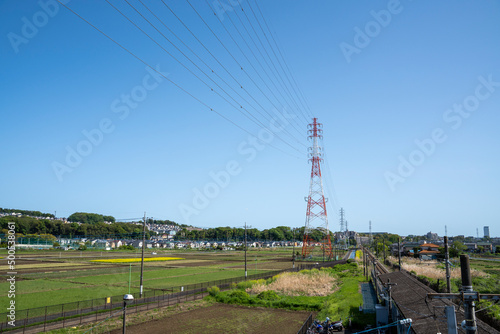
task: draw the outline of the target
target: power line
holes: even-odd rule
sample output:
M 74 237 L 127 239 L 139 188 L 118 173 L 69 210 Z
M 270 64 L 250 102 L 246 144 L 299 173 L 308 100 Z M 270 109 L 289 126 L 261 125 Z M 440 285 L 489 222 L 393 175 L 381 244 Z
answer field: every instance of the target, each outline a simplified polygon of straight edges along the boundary
M 291 77 L 302 97 L 309 112 L 309 117 L 313 117 L 312 111 L 311 110 L 307 102 L 307 100 L 302 92 L 295 79 L 292 72 L 288 66 L 286 61 L 277 42 L 268 25 L 264 15 L 263 15 L 257 0 L 255 0 L 255 3 L 257 8 L 268 31 L 285 65 L 285 66 L 290 74 Z
M 234 22 L 229 14 L 227 16 L 230 22 L 233 26 L 240 37 L 256 61 L 278 93 L 286 104 L 286 99 L 276 85 L 267 72 L 257 56 L 255 54 L 253 50 L 243 36 L 238 27 Z M 251 63 L 246 54 L 241 48 L 239 44 L 232 36 L 228 30 L 226 29 L 224 24 L 218 17 L 214 12 L 217 17 L 219 21 L 224 27 L 226 31 L 229 35 L 240 51 L 257 73 L 258 73 L 254 66 Z M 243 28 L 247 31 L 247 33 L 259 52 L 260 50 L 255 43 L 253 39 L 237 14 L 236 15 L 242 24 Z M 273 95 L 279 103 L 279 100 L 273 92 Z M 294 127 L 300 135 L 301 131 Z M 266 62 L 267 65 L 267 60 L 262 56 Z M 220 0 L 217 0 L 221 6 Z M 292 109 L 289 104 L 290 109 Z M 206 0 L 207 5 L 208 1 Z
M 252 30 L 257 38 L 265 53 L 269 59 L 278 77 L 273 73 L 274 76 L 281 81 L 282 86 L 290 99 L 295 106 L 296 110 L 300 110 L 299 106 L 293 97 L 288 87 L 282 77 L 267 49 L 261 39 L 250 19 L 240 3 L 240 7 Z M 257 48 L 261 55 L 266 62 L 269 68 L 269 65 L 265 58 L 260 51 L 258 47 Z M 251 37 L 253 42 L 257 46 L 247 29 L 245 27 L 247 34 Z M 240 18 L 240 22 L 242 23 L 243 27 L 244 25 Z M 240 17 L 236 14 L 238 18 Z
M 248 5 L 253 15 L 261 30 L 275 57 L 277 59 L 281 69 L 285 75 L 289 83 L 302 106 L 305 109 L 304 105 L 302 103 L 298 94 L 290 80 L 290 78 L 287 73 L 283 67 L 281 60 L 278 57 L 274 49 L 274 48 L 270 42 L 268 37 L 252 7 L 250 1 L 248 1 Z M 301 114 L 307 122 L 309 121 L 305 115 L 304 112 L 302 108 L 298 108 Z M 285 66 L 287 67 L 285 62 Z M 260 12 L 260 7 L 259 10 Z
M 208 1 L 209 0 L 205 0 L 207 5 L 219 21 L 223 28 L 239 50 L 250 66 L 254 71 L 266 87 L 277 102 L 280 104 L 282 104 L 267 83 L 261 75 L 257 70 L 244 51 L 243 51 L 238 43 L 222 21 L 212 8 Z M 260 87 L 255 81 L 248 73 L 238 60 L 234 56 L 228 49 L 213 30 L 189 1 L 190 0 L 186 0 L 191 7 L 196 13 L 224 48 L 228 52 L 238 65 L 240 68 L 247 76 L 268 101 L 269 101 L 274 108 L 279 112 L 279 109 L 274 102 L 270 99 L 268 95 L 264 93 Z
M 262 128 L 267 128 L 264 124 L 245 108 L 228 93 L 197 65 L 169 39 L 153 24 L 139 11 L 127 0 L 123 0 L 131 7 L 164 38 L 182 54 L 186 58 L 200 71 L 232 100 L 239 105 L 241 110 L 242 109 L 249 114 L 248 115 L 252 117 L 254 123 L 258 123 Z M 217 74 L 213 68 L 212 68 L 188 46 L 184 42 L 155 14 L 140 0 L 138 1 L 165 27 L 193 53 L 209 70 L 221 80 L 235 93 L 255 110 L 268 121 L 263 114 L 254 107 L 230 85 L 221 77 Z M 297 138 L 290 134 L 293 139 L 300 144 L 305 145 L 301 143 Z M 144 33 L 146 32 L 139 28 L 133 23 L 134 25 Z M 123 15 L 123 13 L 113 6 L 117 10 Z M 149 35 L 145 34 L 151 39 L 152 39 Z M 245 116 L 251 120 L 248 116 Z M 275 133 L 278 137 L 280 136 Z M 133 21 L 129 20 L 131 23 Z M 106 0 L 108 3 L 110 2 Z
M 153 71 L 157 73 L 162 77 L 198 102 L 205 107 L 238 128 L 252 136 L 254 136 L 251 132 L 237 124 L 201 100 L 172 80 L 138 56 L 130 50 L 115 40 L 89 21 L 84 18 L 79 14 L 65 4 L 60 1 L 62 0 L 57 0 L 59 4 L 60 4 L 71 12 L 76 16 L 107 38 L 129 54 L 149 68 Z M 291 154 L 280 149 L 275 146 L 268 143 L 268 145 L 286 154 L 291 155 Z

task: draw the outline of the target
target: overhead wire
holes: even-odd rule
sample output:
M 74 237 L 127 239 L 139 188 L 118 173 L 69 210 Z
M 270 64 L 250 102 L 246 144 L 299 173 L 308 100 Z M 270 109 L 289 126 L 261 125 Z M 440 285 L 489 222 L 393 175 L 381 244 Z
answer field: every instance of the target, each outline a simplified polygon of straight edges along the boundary
M 310 118 L 314 117 L 313 116 L 313 115 L 306 98 L 296 81 L 294 76 L 292 72 L 288 66 L 286 61 L 276 40 L 261 10 L 257 0 L 255 0 L 255 3 L 257 8 L 268 31 L 282 59 L 285 66 L 290 74 L 291 77 L 301 95 L 306 107 L 309 113 Z
M 121 44 L 89 21 L 75 11 L 60 0 L 57 0 L 59 4 L 68 10 L 80 19 L 96 30 L 98 32 L 118 46 L 123 50 L 142 63 L 147 67 L 158 74 L 162 77 L 202 105 L 236 127 L 250 135 L 255 136 L 250 131 L 239 125 L 215 109 L 169 78 L 164 74 L 152 66 L 129 49 Z M 295 156 L 290 153 L 283 150 L 269 143 L 268 144 L 269 146 L 282 152 L 288 155 Z
M 143 29 L 141 28 L 118 8 L 112 4 L 109 0 L 105 0 L 106 2 L 152 41 L 193 75 L 213 92 L 223 99 L 227 103 L 250 120 L 264 128 L 266 128 L 264 124 L 253 115 L 228 93 L 185 54 L 162 33 L 134 7 L 130 4 L 128 0 L 123 0 L 130 6 L 145 20 L 156 30 L 185 57 L 201 72 L 214 84 L 235 103 L 240 106 L 239 108 L 228 100 L 228 99 L 207 83 L 196 74 L 167 50 L 153 38 Z M 281 138 L 278 134 L 274 134 L 282 141 L 293 149 L 300 153 L 300 151 L 285 140 Z M 244 110 L 247 114 L 244 113 L 240 110 Z
M 168 31 L 169 31 L 173 35 L 192 53 L 197 57 L 199 61 L 203 63 L 206 67 L 237 95 L 264 118 L 266 121 L 270 122 L 270 120 L 266 118 L 266 116 L 251 104 L 240 94 L 224 79 L 209 65 L 178 36 L 163 22 L 142 0 L 138 0 Z M 130 6 L 159 33 L 182 54 L 196 66 L 189 57 L 188 57 L 171 41 L 132 5 L 130 3 L 128 0 L 124 0 Z M 244 107 L 240 106 L 243 109 L 250 115 L 253 117 L 255 121 L 259 123 L 262 128 L 266 126 L 261 122 L 254 116 Z M 289 134 L 292 139 L 298 143 L 305 146 L 305 145 L 289 132 L 288 133 L 285 128 L 285 133 Z M 243 88 L 242 85 L 237 82 L 240 87 Z M 212 80 L 219 88 L 220 86 Z M 259 104 L 261 108 L 265 111 L 265 109 Z M 271 118 L 273 116 L 268 113 Z M 202 71 L 198 66 L 197 68 Z M 234 101 L 239 104 L 235 99 Z M 223 68 L 228 72 L 227 69 Z M 204 74 L 208 77 L 206 73 Z M 272 133 L 276 134 L 275 132 Z
M 276 90 L 277 92 L 285 102 L 292 111 L 293 108 L 287 102 L 286 98 L 283 96 L 282 92 L 278 88 L 275 82 L 271 78 L 269 74 L 265 69 L 261 62 L 255 53 L 246 40 L 238 27 L 234 22 L 229 13 L 227 16 L 230 22 L 243 42 L 246 46 L 255 60 Z M 242 54 L 247 60 L 250 64 L 251 63 L 246 54 L 241 48 L 239 44 L 235 39 L 231 37 L 234 43 L 235 43 Z M 253 39 L 237 14 L 235 14 L 242 24 L 243 27 L 256 47 L 256 48 L 260 53 L 260 50 L 255 43 Z M 223 26 L 225 27 L 224 23 L 222 22 L 214 12 L 217 17 Z M 293 127 L 299 132 L 297 133 L 302 133 L 295 126 Z M 231 36 L 229 30 L 225 29 L 227 33 Z M 252 68 L 256 71 L 255 67 L 252 64 Z M 220 0 L 217 0 L 221 6 Z M 264 57 L 264 61 L 268 62 Z M 280 100 L 276 97 L 277 101 Z M 206 0 L 207 5 L 208 1 Z
M 283 108 L 286 109 L 280 101 L 274 92 L 269 86 L 266 81 L 255 67 L 246 54 L 241 48 L 240 46 L 226 26 L 222 21 L 208 2 L 208 0 L 204 0 L 221 25 L 248 63 L 262 82 L 266 87 L 277 102 L 282 105 Z M 275 110 L 283 115 L 279 110 L 280 110 L 267 94 L 265 94 L 261 88 L 249 74 L 242 65 L 236 58 L 228 49 L 213 30 L 210 26 L 196 9 L 190 2 L 189 0 L 186 0 L 187 2 L 206 26 L 223 46 L 226 51 L 228 52 L 238 65 L 240 68 L 252 82 L 255 86 L 271 104 L 275 109 Z
M 266 40 L 279 64 L 282 71 L 285 75 L 290 86 L 293 90 L 295 94 L 298 98 L 298 101 L 302 104 L 302 108 L 298 108 L 301 114 L 307 122 L 309 121 L 305 115 L 304 112 L 303 107 L 305 110 L 305 107 L 300 99 L 300 98 L 292 83 L 288 74 L 285 70 L 282 64 L 282 62 L 277 55 L 274 49 L 274 48 L 270 42 L 268 37 L 257 16 L 254 11 L 250 1 L 247 2 L 247 3 L 252 13 L 255 18 L 255 20 L 258 24 Z
M 249 17 L 243 7 L 241 3 L 240 4 L 241 11 L 244 15 L 261 46 L 265 53 L 269 59 L 271 64 L 279 79 L 285 92 L 288 96 L 294 105 L 296 110 L 300 112 L 300 108 L 297 103 L 286 83 L 272 58 L 263 42 Z M 240 21 L 244 27 L 244 24 L 240 18 Z M 250 37 L 251 36 L 247 29 L 245 28 Z M 263 55 L 257 47 L 261 56 Z M 257 44 L 253 41 L 255 45 Z M 236 14 L 238 17 L 237 13 Z M 266 63 L 267 65 L 267 60 Z M 276 74 L 275 77 L 276 79 Z M 264 58 L 265 61 L 265 57 Z

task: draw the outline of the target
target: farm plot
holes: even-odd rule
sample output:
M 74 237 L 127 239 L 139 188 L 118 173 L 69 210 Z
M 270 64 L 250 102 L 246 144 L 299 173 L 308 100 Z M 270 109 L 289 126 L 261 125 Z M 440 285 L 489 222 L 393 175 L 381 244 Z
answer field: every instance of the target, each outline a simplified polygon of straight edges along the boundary
M 275 332 L 284 333 L 297 333 L 305 320 L 308 316 L 310 312 L 248 307 L 220 304 L 216 304 L 212 306 L 178 314 L 173 316 L 132 326 L 127 326 L 127 333 L 165 333 L 166 327 L 170 333 L 188 334 L 211 333 L 246 333 L 250 334 L 271 333 Z M 110 332 L 113 334 L 118 334 L 123 331 L 121 329 Z
M 121 295 L 129 291 L 129 284 L 132 293 L 139 291 L 140 271 L 140 263 L 125 264 L 101 263 L 89 262 L 94 259 L 103 259 L 107 257 L 89 256 L 81 258 L 65 253 L 72 259 L 65 261 L 60 259 L 56 261 L 51 257 L 40 256 L 22 259 L 23 268 L 18 270 L 16 290 L 16 306 L 18 310 L 76 302 L 93 299 L 106 298 L 112 296 Z M 184 254 L 175 253 L 175 257 L 181 257 L 186 259 L 154 262 L 146 262 L 144 270 L 144 290 L 163 289 L 244 276 L 243 263 L 238 260 L 242 254 L 219 255 L 213 256 L 192 252 Z M 0 295 L 0 307 L 6 306 L 10 299 L 5 295 Z M 0 285 L 0 289 L 8 291 L 8 282 L 4 281 Z M 109 258 L 116 259 L 126 258 L 126 253 L 121 253 L 119 257 L 115 254 Z M 127 257 L 135 258 L 137 254 L 130 252 Z M 0 266 L 4 262 L 0 260 Z M 260 272 L 269 270 L 258 270 Z

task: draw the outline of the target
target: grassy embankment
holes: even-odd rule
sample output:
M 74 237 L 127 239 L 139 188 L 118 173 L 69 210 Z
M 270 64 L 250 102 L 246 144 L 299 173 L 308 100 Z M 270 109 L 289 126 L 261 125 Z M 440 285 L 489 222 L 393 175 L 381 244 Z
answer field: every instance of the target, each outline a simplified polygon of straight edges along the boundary
M 243 282 L 234 286 L 230 291 L 221 292 L 215 287 L 209 289 L 210 298 L 223 303 L 298 310 L 306 310 L 318 312 L 317 318 L 323 320 L 327 317 L 333 320 L 352 318 L 352 324 L 360 326 L 374 321 L 374 316 L 359 312 L 359 307 L 362 303 L 362 298 L 359 287 L 361 282 L 365 281 L 362 273 L 355 262 L 343 265 L 338 265 L 332 268 L 327 268 L 308 270 L 304 270 L 298 273 L 290 273 L 278 275 L 268 280 L 263 280 Z

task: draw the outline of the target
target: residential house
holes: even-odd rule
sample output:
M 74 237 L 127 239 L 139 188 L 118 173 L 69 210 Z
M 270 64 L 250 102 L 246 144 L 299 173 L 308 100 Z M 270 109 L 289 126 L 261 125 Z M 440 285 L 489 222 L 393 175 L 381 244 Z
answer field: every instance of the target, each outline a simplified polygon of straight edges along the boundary
M 429 243 L 425 243 L 418 246 L 422 249 L 418 253 L 421 260 L 428 260 L 435 259 L 437 258 L 437 254 L 439 254 L 439 250 L 438 250 L 440 246 L 435 244 Z

